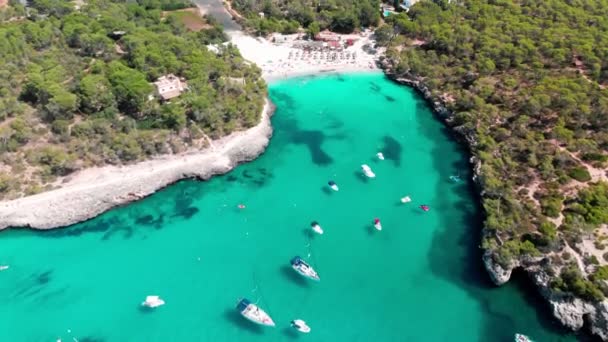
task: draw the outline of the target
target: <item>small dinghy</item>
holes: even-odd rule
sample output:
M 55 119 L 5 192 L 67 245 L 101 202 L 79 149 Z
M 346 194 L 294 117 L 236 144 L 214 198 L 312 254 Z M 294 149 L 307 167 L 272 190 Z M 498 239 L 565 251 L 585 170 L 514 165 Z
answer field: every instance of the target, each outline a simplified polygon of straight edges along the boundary
M 411 202 L 411 198 L 408 196 L 404 196 L 406 197 L 403 197 L 400 199 L 402 203 L 407 203 Z
M 384 160 L 385 158 L 382 152 L 378 152 L 376 155 L 379 160 Z
M 431 208 L 427 205 L 420 205 L 420 207 L 423 211 L 428 212 L 430 209 Z
M 307 278 L 317 281 L 321 280 L 320 279 L 316 271 L 307 263 L 301 258 L 299 256 L 295 256 L 291 261 L 292 268 L 296 271 L 301 275 Z
M 379 232 L 380 231 L 382 230 L 382 226 L 380 220 L 377 218 L 375 218 L 374 220 L 374 224 L 375 230 L 376 228 Z
M 11 266 L 7 265 L 0 265 L 0 271 L 2 271 L 7 269 Z
M 335 191 L 339 191 L 339 187 L 337 185 L 334 181 L 330 181 L 329 180 L 328 185 L 331 189 Z
M 371 178 L 375 178 L 376 176 L 375 174 L 368 165 L 364 164 L 360 166 L 362 167 L 363 172 L 367 177 Z
M 311 223 L 311 227 L 314 232 L 321 235 L 324 233 L 322 228 L 321 227 L 316 220 Z
M 248 299 L 242 298 L 237 305 L 237 309 L 242 316 L 251 321 L 257 324 L 274 327 L 275 323 L 267 313 L 261 309 L 256 305 L 247 300 Z
M 147 296 L 145 300 L 141 305 L 145 307 L 151 308 L 155 308 L 163 305 L 166 303 L 160 297 L 155 295 L 150 295 L 152 296 Z
M 305 321 L 298 319 L 291 321 L 291 326 L 299 331 L 303 333 L 309 333 L 311 330 L 311 328 L 307 325 Z
M 521 334 L 515 334 L 515 342 L 534 342 L 528 336 Z

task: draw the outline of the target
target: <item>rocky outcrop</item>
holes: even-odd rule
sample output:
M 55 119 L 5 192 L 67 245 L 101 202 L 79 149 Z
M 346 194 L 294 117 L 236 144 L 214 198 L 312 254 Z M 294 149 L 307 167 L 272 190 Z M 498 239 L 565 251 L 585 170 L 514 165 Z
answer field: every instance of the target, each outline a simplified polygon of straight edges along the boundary
M 495 284 L 499 286 L 507 283 L 510 279 L 512 272 L 516 265 L 511 265 L 514 267 L 504 268 L 493 260 L 493 256 L 491 250 L 486 250 L 484 253 L 482 258 L 484 266 L 490 277 Z
M 605 341 L 608 341 L 608 300 L 596 303 L 587 302 L 569 295 L 553 291 L 550 286 L 551 277 L 546 273 L 541 265 L 543 258 L 531 258 L 524 260 L 516 260 L 506 268 L 495 262 L 493 250 L 485 250 L 482 259 L 484 266 L 493 282 L 499 286 L 509 281 L 514 269 L 521 268 L 529 274 L 540 293 L 549 303 L 554 317 L 560 321 L 565 327 L 576 331 L 587 325 L 590 331 Z M 419 92 L 431 105 L 436 114 L 452 126 L 453 115 L 438 96 L 434 95 L 424 83 L 422 78 L 408 73 L 396 75 L 392 72 L 392 66 L 390 61 L 385 59 L 380 64 L 388 77 L 398 83 L 410 86 Z M 483 194 L 483 178 L 481 174 L 481 162 L 473 155 L 470 159 L 473 171 L 473 179 L 481 194 Z M 462 127 L 452 127 L 466 142 L 467 146 L 471 148 L 477 144 L 476 138 L 472 132 L 467 131 Z M 483 230 L 482 235 L 488 234 L 487 230 Z
M 542 296 L 549 302 L 553 316 L 557 318 L 564 326 L 573 330 L 578 330 L 588 323 L 591 332 L 599 337 L 604 341 L 608 340 L 608 301 L 597 302 L 593 303 L 584 301 L 569 294 L 553 291 L 550 286 L 551 277 L 546 273 L 542 267 L 536 266 L 531 266 L 525 269 L 539 290 Z
M 226 173 L 241 163 L 252 160 L 264 152 L 272 133 L 270 117 L 275 108 L 267 101 L 259 124 L 245 131 L 237 132 L 211 143 L 209 148 L 177 155 L 162 156 L 148 161 L 122 167 L 110 166 L 99 168 L 86 169 L 73 175 L 70 180 L 57 189 L 35 195 L 0 203 L 0 229 L 11 227 L 28 227 L 38 229 L 48 229 L 66 226 L 92 218 L 114 207 L 140 199 L 184 178 L 196 178 L 205 180 L 215 175 Z

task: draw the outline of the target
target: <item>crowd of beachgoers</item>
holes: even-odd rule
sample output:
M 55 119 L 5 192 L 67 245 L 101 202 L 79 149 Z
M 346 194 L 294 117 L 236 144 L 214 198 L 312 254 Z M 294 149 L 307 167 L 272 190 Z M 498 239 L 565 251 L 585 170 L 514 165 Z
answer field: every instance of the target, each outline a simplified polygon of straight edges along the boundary
M 232 34 L 232 41 L 239 49 L 245 58 L 257 64 L 262 70 L 264 78 L 268 80 L 326 72 L 351 72 L 377 70 L 376 60 L 383 53 L 382 49 L 376 49 L 371 31 L 365 31 L 358 35 L 336 35 L 338 40 L 329 43 L 320 41 L 309 40 L 302 34 L 293 34 L 289 35 L 275 34 L 268 38 L 259 37 L 255 38 L 238 32 Z

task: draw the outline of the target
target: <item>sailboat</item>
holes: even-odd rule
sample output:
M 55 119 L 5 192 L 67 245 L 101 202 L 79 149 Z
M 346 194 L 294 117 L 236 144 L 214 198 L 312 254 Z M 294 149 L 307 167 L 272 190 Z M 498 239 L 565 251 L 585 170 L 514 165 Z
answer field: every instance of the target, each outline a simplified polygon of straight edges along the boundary
M 251 321 L 257 324 L 273 327 L 276 325 L 270 316 L 256 305 L 252 303 L 247 299 L 242 298 L 237 305 L 237 309 L 242 316 Z
M 307 263 L 301 258 L 299 256 L 295 256 L 297 257 L 292 258 L 291 263 L 293 269 L 301 275 L 305 277 L 319 282 L 320 278 L 315 270 Z

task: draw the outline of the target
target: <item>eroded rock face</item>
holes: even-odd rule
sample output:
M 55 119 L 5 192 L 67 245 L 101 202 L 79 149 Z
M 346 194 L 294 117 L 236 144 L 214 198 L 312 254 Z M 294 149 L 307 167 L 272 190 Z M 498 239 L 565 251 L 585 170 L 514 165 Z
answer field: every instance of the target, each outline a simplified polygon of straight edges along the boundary
M 584 304 L 579 299 L 575 299 L 570 301 L 556 300 L 551 300 L 549 301 L 553 311 L 553 315 L 565 326 L 573 330 L 578 330 L 582 328 L 584 324 L 583 316 L 589 313 Z
M 604 341 L 608 341 L 608 302 L 605 300 L 595 305 L 595 312 L 591 315 L 590 319 L 591 323 L 591 332 L 596 335 L 600 337 Z
M 590 331 L 605 341 L 608 341 L 608 303 L 606 300 L 596 303 L 592 303 L 584 301 L 569 294 L 553 291 L 550 285 L 551 277 L 547 274 L 543 268 L 535 264 L 526 268 L 526 270 L 544 298 L 549 302 L 553 316 L 557 319 L 566 327 L 575 331 L 581 329 L 585 324 L 589 325 Z
M 504 284 L 509 281 L 512 273 L 513 268 L 504 268 L 493 260 L 492 254 L 489 250 L 484 253 L 482 258 L 484 266 L 493 282 L 499 286 Z

